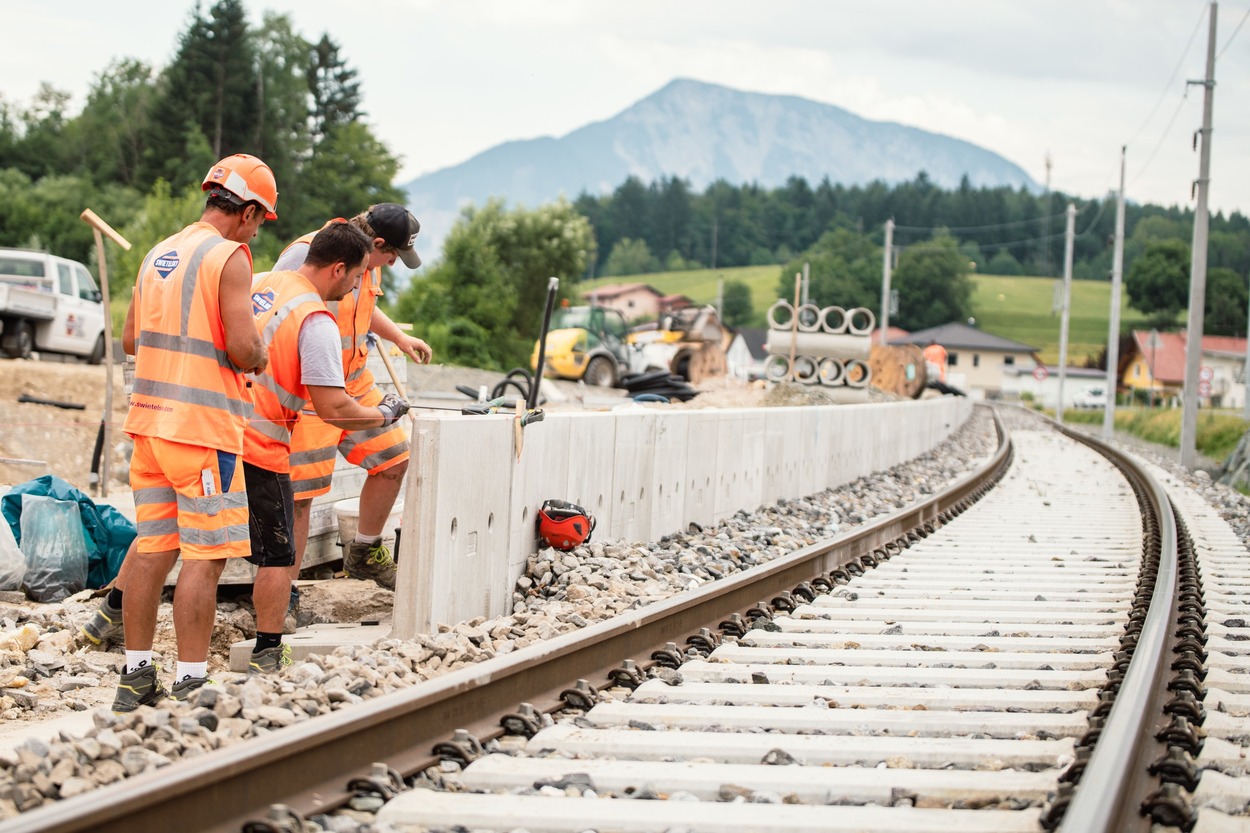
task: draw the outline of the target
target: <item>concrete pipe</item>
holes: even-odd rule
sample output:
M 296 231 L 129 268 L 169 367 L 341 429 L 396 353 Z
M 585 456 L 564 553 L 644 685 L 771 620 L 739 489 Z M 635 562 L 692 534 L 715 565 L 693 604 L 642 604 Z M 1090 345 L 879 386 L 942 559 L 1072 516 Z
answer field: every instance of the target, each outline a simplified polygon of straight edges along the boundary
M 820 308 L 813 304 L 804 304 L 799 307 L 797 314 L 798 316 L 798 330 L 803 333 L 810 333 L 819 332 L 821 328 L 822 317 Z
M 805 355 L 798 355 L 794 361 L 794 376 L 795 380 L 802 384 L 809 385 L 819 384 L 819 360 L 813 357 Z
M 839 306 L 831 306 L 821 309 L 821 330 L 827 334 L 842 334 L 846 332 L 849 324 L 849 318 L 846 310 Z
M 771 330 L 777 330 L 788 331 L 791 329 L 794 312 L 793 306 L 788 302 L 784 300 L 779 300 L 770 306 L 767 312 L 767 319 Z
M 793 336 L 796 354 L 812 356 L 817 358 L 858 359 L 867 359 L 871 352 L 871 338 L 864 336 L 858 336 L 847 334 L 835 335 L 820 333 L 799 332 Z M 766 335 L 766 350 L 772 354 L 789 356 L 792 336 L 789 331 L 769 330 Z
M 847 330 L 851 334 L 861 336 L 871 335 L 876 325 L 875 315 L 870 309 L 859 307 L 848 311 L 847 316 L 848 326 Z
M 853 388 L 863 388 L 868 386 L 871 380 L 871 369 L 867 362 L 857 359 L 846 362 L 844 377 L 846 386 Z
M 766 379 L 772 382 L 779 382 L 783 381 L 788 377 L 790 370 L 790 362 L 787 355 L 772 355 L 766 361 L 764 367 L 764 374 Z
M 819 378 L 820 384 L 829 387 L 840 386 L 845 383 L 845 366 L 842 361 L 832 358 L 825 358 L 820 363 Z

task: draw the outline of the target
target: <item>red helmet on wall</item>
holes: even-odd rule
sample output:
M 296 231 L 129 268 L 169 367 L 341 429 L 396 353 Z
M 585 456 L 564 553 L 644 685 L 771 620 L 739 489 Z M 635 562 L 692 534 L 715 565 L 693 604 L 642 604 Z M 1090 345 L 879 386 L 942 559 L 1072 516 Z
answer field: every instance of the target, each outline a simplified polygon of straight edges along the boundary
M 581 506 L 565 501 L 552 499 L 545 501 L 536 516 L 538 538 L 543 545 L 563 551 L 569 551 L 584 543 L 588 542 L 595 526 L 595 521 Z

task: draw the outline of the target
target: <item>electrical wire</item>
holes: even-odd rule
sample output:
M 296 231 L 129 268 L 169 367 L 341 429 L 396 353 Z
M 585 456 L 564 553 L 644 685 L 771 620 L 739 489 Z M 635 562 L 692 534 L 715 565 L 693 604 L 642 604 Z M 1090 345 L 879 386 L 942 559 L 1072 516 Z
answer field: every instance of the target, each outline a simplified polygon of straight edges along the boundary
M 1250 18 L 1250 8 L 1248 8 L 1245 14 L 1234 30 L 1232 34 L 1216 56 L 1217 61 L 1221 57 L 1231 44 L 1245 23 L 1248 18 Z
M 1190 49 L 1206 15 L 1207 6 L 1203 6 L 1186 45 L 1171 75 L 1165 84 L 1154 106 L 1145 120 L 1131 138 L 1125 144 L 1131 146 L 1142 133 L 1153 118 L 1159 107 L 1163 102 L 1172 86 Z
M 1188 86 L 1187 86 L 1159 140 L 1145 162 L 1138 168 L 1129 182 L 1129 184 L 1134 184 L 1145 172 L 1169 136 L 1179 114 L 1188 97 Z
M 954 232 L 973 231 L 982 231 L 1013 227 L 1057 219 L 1063 217 L 1062 213 L 1002 223 L 977 226 L 955 227 L 944 226 L 934 227 L 918 227 L 898 225 L 894 227 L 896 231 L 908 231 L 931 232 L 941 229 Z

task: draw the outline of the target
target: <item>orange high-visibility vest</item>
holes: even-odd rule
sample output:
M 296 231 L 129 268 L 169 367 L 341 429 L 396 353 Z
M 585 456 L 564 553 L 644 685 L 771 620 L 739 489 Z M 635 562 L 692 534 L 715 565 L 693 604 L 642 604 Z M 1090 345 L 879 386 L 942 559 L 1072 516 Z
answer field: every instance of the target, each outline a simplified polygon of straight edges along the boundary
M 239 454 L 242 450 L 244 427 L 253 409 L 242 372 L 229 359 L 219 303 L 221 273 L 227 260 L 239 249 L 252 258 L 247 244 L 225 240 L 214 226 L 200 220 L 155 246 L 144 259 L 134 290 L 135 376 L 124 430 L 131 435 L 147 436 Z
M 269 354 L 269 363 L 264 373 L 257 377 L 252 388 L 255 412 L 245 431 L 244 458 L 249 463 L 274 472 L 285 473 L 290 471 L 291 430 L 302 409 L 308 404 L 309 393 L 302 381 L 299 351 L 299 336 L 304 320 L 310 315 L 328 310 L 317 289 L 299 272 L 272 272 L 253 287 L 252 302 L 256 325 Z
M 339 301 L 327 303 L 327 307 L 335 317 L 340 330 L 346 391 L 350 395 L 358 398 L 374 386 L 374 377 L 366 366 L 368 355 L 367 338 L 378 297 L 382 295 L 380 269 L 370 269 L 365 272 L 359 287 Z M 317 232 L 311 232 L 296 239 L 283 252 L 300 243 L 310 243 Z

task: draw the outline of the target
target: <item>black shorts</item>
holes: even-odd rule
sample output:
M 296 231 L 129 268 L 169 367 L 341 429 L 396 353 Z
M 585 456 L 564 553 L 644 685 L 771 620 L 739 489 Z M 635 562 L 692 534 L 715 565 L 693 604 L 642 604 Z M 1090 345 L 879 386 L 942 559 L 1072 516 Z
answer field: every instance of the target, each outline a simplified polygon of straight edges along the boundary
M 251 543 L 251 554 L 246 560 L 259 567 L 289 567 L 295 564 L 295 551 L 293 537 L 293 490 L 289 474 L 275 472 L 249 464 L 245 461 L 243 465 L 249 512 L 249 528 Z

